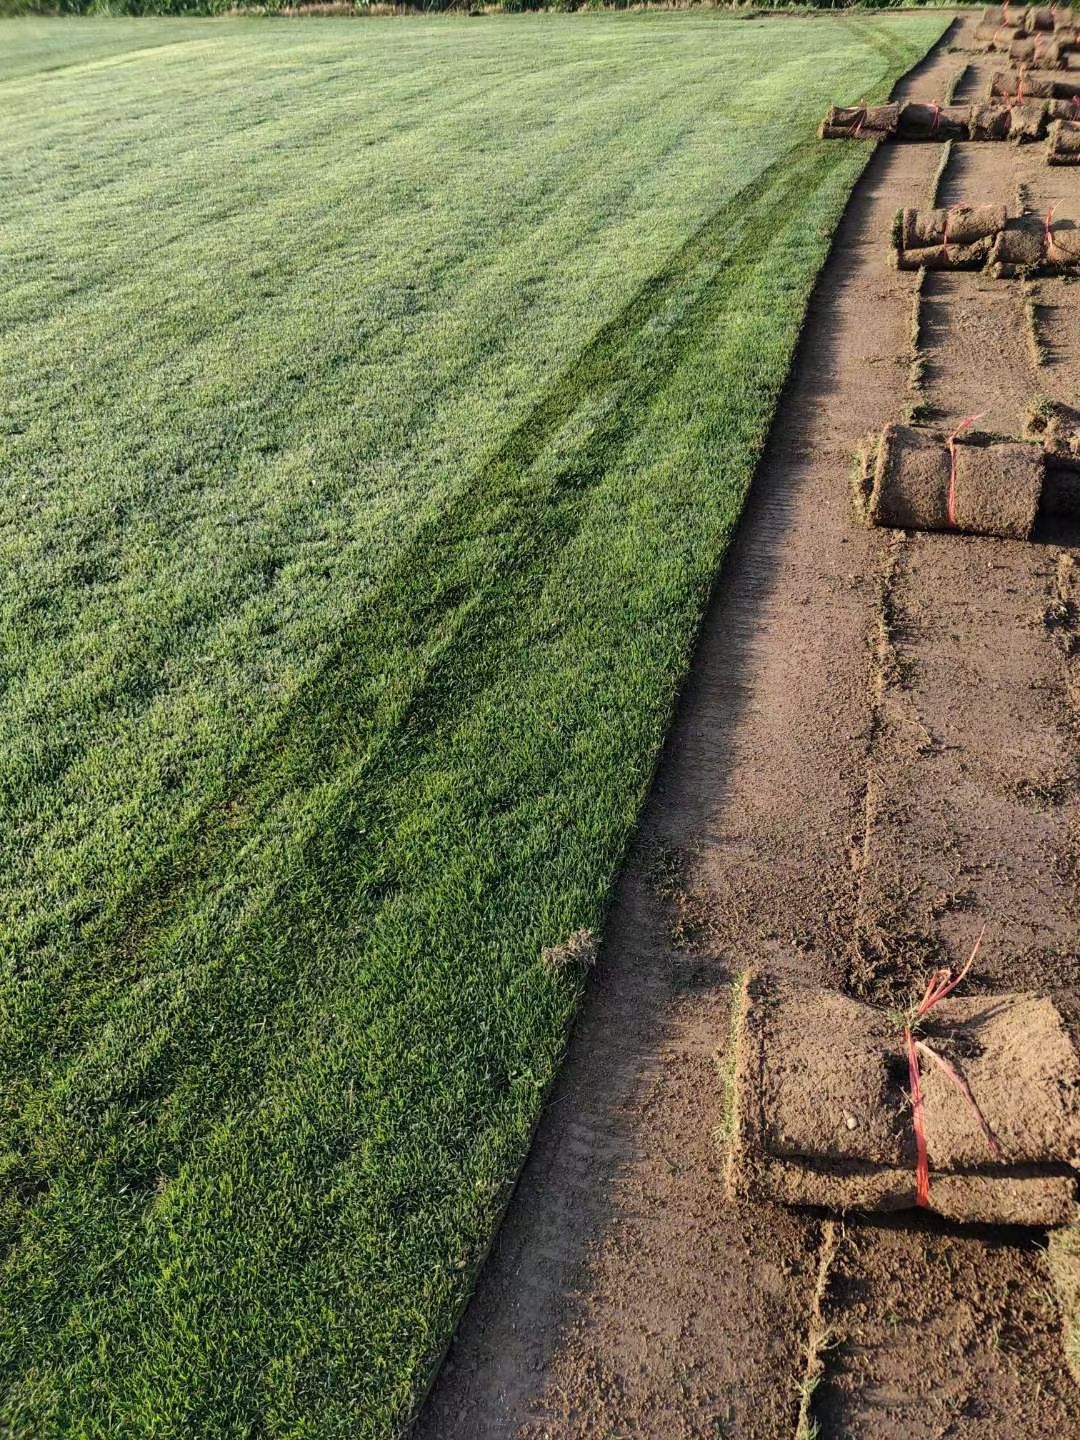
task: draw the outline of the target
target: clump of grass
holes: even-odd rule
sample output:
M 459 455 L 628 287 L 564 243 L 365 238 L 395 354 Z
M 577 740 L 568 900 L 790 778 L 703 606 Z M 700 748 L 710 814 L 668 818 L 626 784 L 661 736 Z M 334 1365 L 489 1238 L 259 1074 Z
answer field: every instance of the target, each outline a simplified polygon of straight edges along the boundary
M 912 294 L 909 339 L 911 357 L 907 375 L 907 388 L 911 398 L 905 409 L 905 417 L 910 424 L 929 417 L 932 410 L 922 393 L 926 372 L 926 361 L 922 352 L 923 330 L 924 293 L 928 271 L 924 265 L 918 271 Z
M 852 454 L 851 482 L 853 507 L 856 519 L 863 524 L 866 520 L 880 445 L 880 435 L 876 432 L 868 432 L 858 440 Z
M 1037 372 L 1047 361 L 1047 352 L 1040 320 L 1039 301 L 1039 290 L 1036 282 L 1026 276 L 1021 281 L 1026 332 L 1029 352 L 1034 367 Z
M 831 1329 L 825 1317 L 831 1271 L 843 1237 L 842 1227 L 835 1221 L 827 1220 L 822 1225 L 818 1270 L 812 1302 L 805 1350 L 806 1360 L 803 1377 L 799 1387 L 799 1403 L 794 1440 L 817 1440 L 820 1434 L 820 1427 L 813 1414 L 813 1400 L 825 1373 L 825 1357 L 833 1342 Z
M 567 970 L 583 971 L 592 968 L 596 961 L 598 950 L 596 938 L 590 929 L 581 928 L 572 933 L 564 943 L 542 949 L 540 958 L 543 965 L 550 974 L 558 974 Z
M 890 229 L 890 247 L 895 252 L 899 252 L 902 246 L 903 234 L 903 221 L 904 211 L 902 207 L 898 207 L 894 213 Z
M 1047 1259 L 1062 1319 L 1066 1360 L 1075 1380 L 1080 1384 L 1080 1225 L 1075 1224 L 1053 1232 L 1049 1239 Z
M 1033 396 L 1026 409 L 1024 420 L 1024 432 L 1030 438 L 1042 438 L 1057 414 L 1058 408 L 1054 401 L 1042 391 Z
M 929 208 L 937 208 L 940 204 L 940 194 L 943 184 L 945 175 L 953 155 L 954 141 L 950 138 L 944 144 L 940 158 L 930 183 L 927 197 Z
M 730 1157 L 737 1126 L 738 1102 L 737 1079 L 740 1060 L 740 1047 L 749 997 L 748 990 L 750 971 L 741 971 L 730 981 L 731 1005 L 727 1046 L 718 1059 L 718 1075 L 721 1095 L 720 1120 L 716 1138 L 721 1147 Z
M 944 94 L 944 103 L 948 105 L 952 104 L 960 86 L 966 78 L 970 69 L 970 65 L 966 63 L 953 71 L 947 84 Z

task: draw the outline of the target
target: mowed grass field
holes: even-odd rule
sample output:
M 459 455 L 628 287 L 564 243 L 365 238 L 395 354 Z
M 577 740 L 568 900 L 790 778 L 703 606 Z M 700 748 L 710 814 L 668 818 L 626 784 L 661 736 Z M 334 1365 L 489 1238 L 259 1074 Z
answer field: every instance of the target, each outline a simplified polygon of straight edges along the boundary
M 770 423 L 815 274 L 866 150 L 812 138 L 826 102 L 880 96 L 944 29 L 941 15 L 752 22 L 705 13 L 426 21 L 22 21 L 0 24 L 0 667 L 0 776 L 3 960 L 0 982 L 0 1430 L 17 1437 L 390 1437 L 411 1414 L 448 1339 L 525 1151 L 585 979 L 540 957 L 583 926 L 601 933 L 606 899 L 641 805 L 701 615 Z

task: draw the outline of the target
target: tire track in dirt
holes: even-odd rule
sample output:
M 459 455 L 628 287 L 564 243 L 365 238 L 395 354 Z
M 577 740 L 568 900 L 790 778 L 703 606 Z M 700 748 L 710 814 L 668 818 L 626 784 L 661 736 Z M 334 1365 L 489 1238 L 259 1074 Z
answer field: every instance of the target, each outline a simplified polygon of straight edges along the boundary
M 867 760 L 876 730 L 872 643 L 892 539 L 853 526 L 849 485 L 854 440 L 904 410 L 913 278 L 890 267 L 886 248 L 895 206 L 922 202 L 941 154 L 938 146 L 893 146 L 878 151 L 856 189 L 813 297 L 791 379 L 704 627 L 699 654 L 667 746 L 636 851 L 619 882 L 600 962 L 551 1102 L 476 1293 L 415 1432 L 423 1440 L 581 1440 L 588 1436 L 781 1438 L 795 1433 L 818 1271 L 821 1221 L 806 1215 L 733 1205 L 723 1195 L 723 1069 L 732 977 L 748 963 L 833 986 L 845 982 L 858 907 L 867 797 Z M 902 87 L 938 94 L 958 64 L 942 43 Z M 955 1305 L 978 1305 L 966 1291 Z
M 1062 567 L 1071 568 L 1069 553 L 1046 528 L 1035 544 L 914 533 L 896 538 L 880 670 L 880 724 L 874 770 L 875 803 L 866 843 L 851 987 L 882 1000 L 897 1000 L 936 964 L 956 962 L 986 920 L 978 983 L 990 988 L 1044 987 L 1069 1003 L 1080 975 L 1076 947 L 1075 851 L 1078 785 L 1075 721 L 1067 670 L 1050 621 L 1061 602 Z M 845 1227 L 821 1313 L 831 1341 L 813 1413 L 829 1438 L 1030 1437 L 1077 1433 L 1080 1399 L 1064 1364 L 1061 1329 L 1041 1237 L 1003 1230 L 975 1232 L 925 1217 L 902 1216 Z M 1025 285 L 969 274 L 928 275 L 923 294 L 924 395 L 936 423 L 951 430 L 968 414 L 983 413 L 980 427 L 1020 437 L 1031 398 L 1040 387 L 1039 346 L 1033 342 Z M 1020 184 L 1033 204 L 1047 183 L 1040 146 L 956 145 L 942 179 L 941 203 L 1000 201 L 1015 204 Z M 1057 289 L 1043 321 L 1063 355 L 1070 347 L 1056 333 L 1063 313 L 1080 329 L 1079 304 Z M 962 98 L 973 98 L 1001 62 L 975 55 Z M 1080 199 L 1079 176 L 1053 182 Z

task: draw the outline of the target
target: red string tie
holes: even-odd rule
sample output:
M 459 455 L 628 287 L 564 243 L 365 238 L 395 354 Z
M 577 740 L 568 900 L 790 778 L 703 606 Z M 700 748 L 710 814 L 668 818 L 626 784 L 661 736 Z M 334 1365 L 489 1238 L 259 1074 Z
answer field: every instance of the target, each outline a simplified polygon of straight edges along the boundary
M 1052 230 L 1053 217 L 1056 209 L 1056 205 L 1049 208 L 1044 218 L 1043 241 L 1043 251 L 1045 259 L 1050 260 L 1052 252 L 1055 247 Z
M 976 1118 L 989 1149 L 996 1158 L 1003 1158 L 1002 1148 L 973 1095 L 969 1086 L 953 1065 L 914 1033 L 921 1021 L 963 981 L 979 950 L 986 927 L 977 938 L 968 960 L 958 975 L 953 979 L 951 969 L 941 969 L 932 974 L 920 1003 L 910 1014 L 904 1028 L 904 1037 L 907 1051 L 916 1155 L 916 1205 L 924 1208 L 929 1206 L 929 1162 L 925 1128 L 925 1118 L 919 1066 L 919 1055 L 925 1056 L 938 1066 L 958 1091 Z
M 948 446 L 950 457 L 950 477 L 947 501 L 947 520 L 950 528 L 956 528 L 956 492 L 957 466 L 956 443 L 957 437 L 973 426 L 976 421 L 984 417 L 986 412 L 964 418 L 948 440 Z

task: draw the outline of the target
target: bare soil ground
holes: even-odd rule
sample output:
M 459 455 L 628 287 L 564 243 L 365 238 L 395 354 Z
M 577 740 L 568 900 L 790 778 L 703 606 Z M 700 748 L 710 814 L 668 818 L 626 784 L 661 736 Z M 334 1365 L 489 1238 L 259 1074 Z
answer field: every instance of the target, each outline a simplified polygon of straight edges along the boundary
M 936 963 L 958 960 L 987 921 L 980 976 L 987 989 L 1042 985 L 1065 998 L 1077 983 L 1075 878 L 1078 830 L 1076 622 L 1080 572 L 1068 533 L 1043 533 L 1035 544 L 861 530 L 853 520 L 849 483 L 855 440 L 905 412 L 917 277 L 891 268 L 887 244 L 895 208 L 926 202 L 942 152 L 938 145 L 881 146 L 856 190 L 821 279 L 766 456 L 719 584 L 636 848 L 618 889 L 603 954 L 559 1081 L 489 1263 L 416 1432 L 424 1440 L 583 1440 L 587 1437 L 795 1437 L 810 1345 L 824 1367 L 810 1409 L 824 1437 L 1055 1437 L 1079 1432 L 1080 1397 L 1064 1363 L 1060 1319 L 1040 1236 L 1002 1230 L 971 1231 L 913 1214 L 826 1230 L 820 1216 L 730 1204 L 723 1190 L 724 1067 L 733 978 L 744 966 L 894 1000 Z M 1036 391 L 1080 405 L 1080 293 L 1061 280 L 1025 286 L 968 275 L 930 276 L 922 299 L 923 399 L 943 425 L 986 410 L 983 426 L 1016 435 Z M 1014 200 L 1017 185 L 1080 216 L 1080 173 L 1045 168 L 1039 147 L 957 145 L 941 179 L 943 200 Z M 962 53 L 976 22 L 966 17 L 902 86 L 908 98 L 939 99 L 956 67 L 971 61 L 960 98 L 979 90 L 998 61 Z

